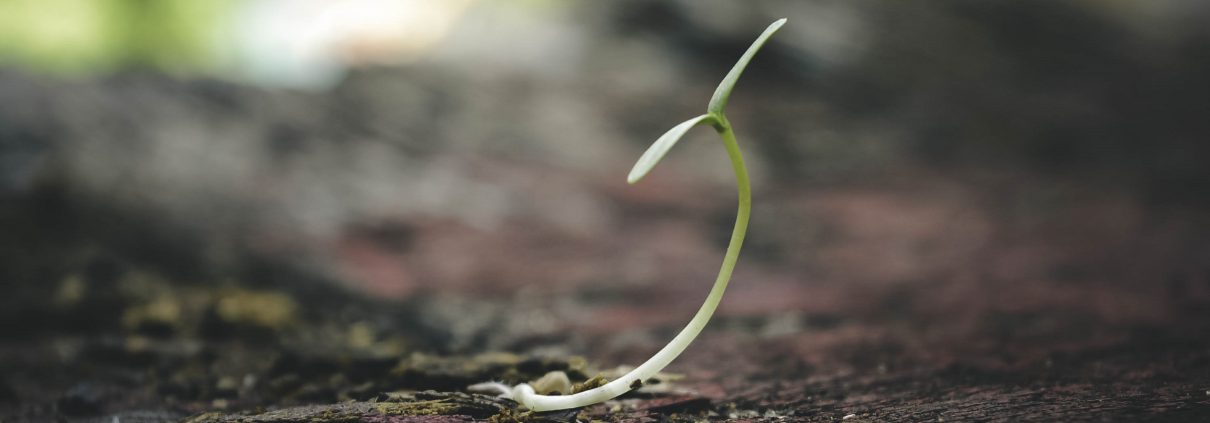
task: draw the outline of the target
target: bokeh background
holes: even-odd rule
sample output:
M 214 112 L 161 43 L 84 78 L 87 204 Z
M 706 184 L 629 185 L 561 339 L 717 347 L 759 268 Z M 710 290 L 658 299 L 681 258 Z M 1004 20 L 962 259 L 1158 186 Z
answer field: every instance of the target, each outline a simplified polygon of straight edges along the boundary
M 671 370 L 685 376 L 671 391 L 705 400 L 680 411 L 734 418 L 836 419 L 849 414 L 883 421 L 967 417 L 965 405 L 996 404 L 986 418 L 1049 413 L 1184 416 L 1208 412 L 1210 295 L 1210 6 L 1200 1 L 763 2 L 683 1 L 639 2 L 300 0 L 6 0 L 0 3 L 0 402 L 5 421 L 114 417 L 170 420 L 205 411 L 229 412 L 370 398 L 393 390 L 458 390 L 482 378 L 519 382 L 554 368 L 582 375 L 645 359 L 675 333 L 705 297 L 730 233 L 735 199 L 725 153 L 709 130 L 693 131 L 646 181 L 629 187 L 623 177 L 643 149 L 667 128 L 702 111 L 714 87 L 755 36 L 776 17 L 790 20 L 757 57 L 734 92 L 728 111 L 750 163 L 756 193 L 751 232 L 729 293 L 708 331 Z

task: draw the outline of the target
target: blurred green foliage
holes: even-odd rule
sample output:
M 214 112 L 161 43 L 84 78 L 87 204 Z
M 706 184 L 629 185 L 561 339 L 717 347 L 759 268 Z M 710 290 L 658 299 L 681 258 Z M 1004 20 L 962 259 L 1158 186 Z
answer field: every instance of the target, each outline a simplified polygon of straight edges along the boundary
M 0 0 L 0 64 L 13 65 L 37 72 L 73 75 L 90 74 L 128 68 L 152 68 L 175 72 L 213 69 L 223 64 L 226 55 L 224 38 L 230 35 L 230 24 L 234 0 Z

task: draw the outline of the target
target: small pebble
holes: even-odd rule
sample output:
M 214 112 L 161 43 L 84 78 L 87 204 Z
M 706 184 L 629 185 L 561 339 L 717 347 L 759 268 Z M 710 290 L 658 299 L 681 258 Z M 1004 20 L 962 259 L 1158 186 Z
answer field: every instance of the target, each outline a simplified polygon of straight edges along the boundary
M 856 414 L 849 414 L 842 417 L 842 420 L 848 420 L 856 417 Z

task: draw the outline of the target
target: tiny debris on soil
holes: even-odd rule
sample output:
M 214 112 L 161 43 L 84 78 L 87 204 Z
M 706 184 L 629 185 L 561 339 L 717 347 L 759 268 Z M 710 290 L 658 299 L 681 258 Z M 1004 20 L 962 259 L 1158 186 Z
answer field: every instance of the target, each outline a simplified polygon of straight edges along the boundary
M 503 400 L 475 394 L 424 391 L 415 393 L 387 395 L 384 400 L 367 402 L 351 402 L 328 405 L 301 406 L 259 413 L 206 413 L 186 419 L 185 423 L 235 423 L 324 422 L 425 422 L 470 421 L 490 418 L 504 413 L 512 407 Z

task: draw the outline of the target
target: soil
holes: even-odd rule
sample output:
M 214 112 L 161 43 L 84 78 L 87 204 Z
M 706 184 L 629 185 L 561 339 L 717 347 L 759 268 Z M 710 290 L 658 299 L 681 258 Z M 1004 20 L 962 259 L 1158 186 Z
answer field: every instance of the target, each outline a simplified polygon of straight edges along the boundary
M 770 200 L 783 219 L 813 219 L 829 233 L 788 236 L 758 225 L 723 308 L 697 342 L 669 370 L 672 374 L 608 403 L 566 412 L 528 413 L 510 401 L 467 392 L 466 386 L 484 381 L 529 382 L 551 371 L 566 371 L 573 382 L 616 373 L 612 367 L 645 359 L 686 320 L 707 288 L 708 269 L 681 268 L 677 263 L 710 263 L 721 243 L 686 234 L 710 231 L 722 211 L 688 204 L 649 205 L 643 197 L 618 200 L 641 216 L 669 206 L 685 219 L 662 219 L 621 235 L 646 242 L 673 273 L 659 285 L 597 282 L 615 272 L 594 269 L 585 277 L 542 286 L 549 269 L 514 262 L 530 257 L 542 264 L 543 242 L 565 246 L 562 266 L 596 269 L 624 258 L 600 259 L 574 249 L 591 242 L 538 231 L 481 232 L 445 223 L 415 224 L 410 254 L 427 255 L 424 239 L 456 237 L 484 255 L 494 244 L 524 246 L 474 264 L 473 275 L 501 274 L 534 282 L 509 295 L 463 281 L 397 298 L 372 294 L 379 284 L 329 281 L 264 258 L 204 278 L 165 255 L 146 255 L 93 229 L 58 235 L 40 228 L 79 209 L 49 188 L 7 209 L 14 237 L 6 237 L 6 278 L 30 282 L 7 285 L 0 350 L 0 412 L 4 421 L 256 422 L 673 421 L 1204 420 L 1210 410 L 1210 291 L 1205 280 L 1204 253 L 1181 250 L 1204 244 L 1204 215 L 1137 207 L 1117 197 L 1091 198 L 1056 207 L 1037 220 L 1002 215 L 1003 206 L 956 182 L 920 177 L 913 184 L 828 190 Z M 1117 213 L 1097 215 L 1106 221 L 1082 222 L 1090 205 Z M 129 221 L 100 210 L 89 208 L 92 219 Z M 891 242 L 913 242 L 906 254 Z

